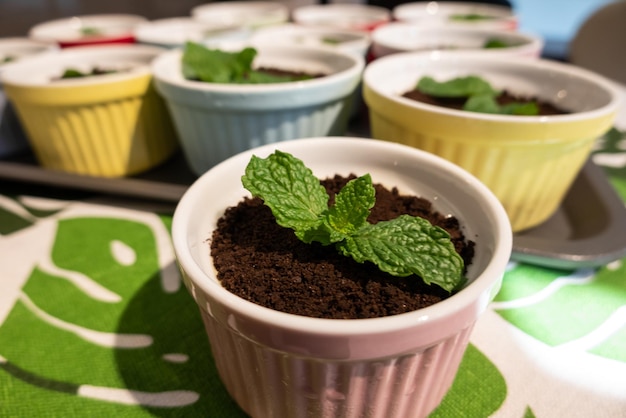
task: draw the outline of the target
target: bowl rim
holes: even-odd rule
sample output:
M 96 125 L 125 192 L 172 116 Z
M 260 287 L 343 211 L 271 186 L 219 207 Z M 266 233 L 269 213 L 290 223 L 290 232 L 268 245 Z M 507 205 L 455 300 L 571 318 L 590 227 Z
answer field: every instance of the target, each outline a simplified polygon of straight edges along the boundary
M 150 63 L 166 49 L 157 46 L 137 44 L 98 44 L 92 45 L 62 49 L 50 54 L 41 54 L 22 61 L 7 64 L 0 75 L 0 82 L 5 85 L 15 86 L 25 88 L 44 88 L 48 89 L 103 85 L 151 75 Z M 145 63 L 132 68 L 131 70 L 94 77 L 88 77 L 44 83 L 30 81 L 20 75 L 22 69 L 43 66 L 42 73 L 46 72 L 45 63 L 53 61 L 61 64 L 65 62 L 69 65 L 69 60 L 82 56 L 99 56 L 110 53 L 114 54 L 123 53 L 130 57 L 134 55 L 143 56 L 148 56 L 149 60 Z
M 250 1 L 236 0 L 225 2 L 212 2 L 196 5 L 190 11 L 190 15 L 193 19 L 205 22 L 215 19 L 217 17 L 212 15 L 212 19 L 208 19 L 207 13 L 216 13 L 223 16 L 223 15 L 245 11 L 247 12 L 253 8 L 262 9 L 256 11 L 260 14 L 261 20 L 271 17 L 282 20 L 283 19 L 287 20 L 289 16 L 289 8 L 285 5 L 278 2 L 268 1 Z M 252 23 L 250 22 L 242 22 L 243 25 Z
M 245 84 L 213 83 L 189 80 L 184 79 L 181 72 L 174 76 L 164 70 L 171 65 L 178 67 L 183 53 L 183 48 L 176 48 L 165 52 L 156 57 L 152 63 L 152 73 L 157 81 L 182 89 L 225 94 L 240 94 L 244 93 L 248 95 L 289 92 L 296 88 L 300 90 L 314 89 L 355 77 L 361 74 L 365 66 L 365 59 L 351 52 L 325 47 L 309 46 L 305 47 L 288 45 L 268 45 L 263 43 L 245 42 L 246 46 L 257 48 L 259 55 L 263 54 L 263 50 L 284 52 L 288 56 L 292 53 L 304 52 L 323 54 L 329 57 L 341 58 L 352 61 L 349 67 L 341 71 L 318 78 L 298 81 L 279 83 Z
M 312 25 L 302 25 L 291 22 L 287 22 L 283 24 L 273 25 L 257 29 L 253 34 L 251 40 L 253 42 L 273 35 L 285 33 L 290 34 L 322 34 L 327 33 L 332 34 L 336 33 L 350 35 L 357 37 L 354 40 L 346 42 L 347 45 L 367 43 L 368 45 L 371 41 L 371 36 L 369 32 L 366 32 L 355 29 L 339 27 Z
M 136 14 L 112 13 L 110 14 L 88 14 L 50 20 L 39 23 L 31 27 L 28 32 L 28 36 L 32 38 L 37 39 L 60 42 L 81 42 L 88 43 L 94 40 L 125 38 L 133 34 L 133 28 L 129 26 L 128 30 L 118 33 L 100 35 L 96 37 L 85 38 L 80 36 L 59 36 L 54 33 L 57 27 L 62 27 L 68 25 L 75 19 L 101 20 L 114 22 L 119 21 L 130 22 L 131 26 L 139 23 L 149 21 L 146 17 Z
M 324 137 L 322 138 L 304 138 L 287 141 L 280 144 L 269 144 L 240 153 L 220 163 L 197 179 L 186 192 L 177 205 L 172 222 L 172 236 L 176 258 L 182 269 L 202 291 L 218 299 L 231 310 L 269 326 L 277 324 L 284 330 L 296 332 L 304 330 L 308 333 L 336 337 L 352 337 L 362 335 L 386 334 L 413 327 L 425 321 L 437 321 L 466 309 L 471 305 L 502 276 L 508 263 L 512 246 L 512 234 L 508 218 L 500 202 L 488 188 L 471 174 L 445 159 L 418 149 L 404 145 L 375 139 L 351 137 Z M 339 142 L 346 144 L 369 147 L 373 153 L 387 149 L 395 152 L 406 153 L 421 161 L 430 161 L 451 175 L 461 178 L 480 194 L 480 200 L 487 203 L 492 210 L 491 214 L 496 222 L 493 226 L 497 244 L 493 250 L 493 255 L 485 267 L 469 285 L 461 291 L 438 303 L 425 308 L 401 314 L 376 318 L 358 319 L 330 319 L 307 317 L 274 310 L 243 299 L 225 289 L 196 263 L 191 254 L 187 237 L 187 223 L 198 195 L 205 193 L 204 187 L 214 174 L 234 163 L 247 159 L 254 153 L 265 152 L 278 148 L 287 143 L 299 143 L 305 146 L 330 146 Z
M 28 38 L 30 37 L 5 37 L 0 39 L 0 57 L 10 51 L 23 51 L 27 50 L 30 52 L 19 55 L 20 59 L 17 63 L 23 59 L 29 59 L 42 54 L 58 52 L 59 48 L 58 44 L 50 41 Z M 4 63 L 0 62 L 0 73 L 6 66 L 16 62 L 8 62 Z
M 372 44 L 378 44 L 384 47 L 389 47 L 399 49 L 404 49 L 405 45 L 389 37 L 384 37 L 385 35 L 396 32 L 401 34 L 403 31 L 410 30 L 418 34 L 439 33 L 443 35 L 475 35 L 487 37 L 492 36 L 499 36 L 516 39 L 523 42 L 525 44 L 510 46 L 503 49 L 507 51 L 532 49 L 536 48 L 539 53 L 544 44 L 543 38 L 538 35 L 529 32 L 515 31 L 492 27 L 471 28 L 464 26 L 445 27 L 443 26 L 423 26 L 416 22 L 406 21 L 395 21 L 375 28 L 371 35 Z M 483 53 L 492 51 L 496 52 L 501 50 L 498 49 L 494 50 L 482 50 Z
M 504 5 L 481 2 L 445 1 L 432 1 L 426 2 L 420 0 L 396 5 L 392 10 L 392 14 L 396 20 L 405 20 L 407 16 L 402 16 L 403 13 L 417 11 L 426 10 L 432 2 L 437 4 L 437 11 L 434 15 L 441 14 L 438 12 L 441 7 L 444 11 L 459 9 L 463 10 L 470 9 L 488 10 L 497 12 L 497 16 L 493 16 L 497 20 L 503 20 L 516 19 L 517 17 L 514 10 L 510 7 Z
M 411 108 L 436 114 L 459 118 L 495 122 L 505 122 L 514 124 L 559 123 L 586 120 L 605 116 L 610 113 L 616 112 L 621 102 L 620 93 L 615 83 L 603 76 L 590 70 L 570 64 L 543 58 L 533 58 L 514 56 L 486 56 L 480 52 L 468 51 L 417 51 L 413 52 L 402 52 L 381 57 L 375 60 L 366 67 L 363 74 L 363 82 L 364 90 L 369 90 L 374 94 L 386 100 Z M 459 61 L 459 68 L 463 68 L 463 63 L 467 62 L 504 65 L 510 68 L 517 68 L 522 67 L 540 70 L 549 70 L 583 79 L 597 86 L 609 95 L 609 102 L 598 108 L 569 114 L 555 115 L 521 116 L 480 113 L 454 109 L 428 104 L 402 97 L 397 94 L 390 94 L 380 89 L 372 79 L 372 73 L 379 71 L 379 67 L 389 68 L 389 74 L 393 74 L 393 68 L 411 61 L 430 62 Z
M 369 22 L 387 22 L 391 21 L 392 15 L 391 11 L 385 7 L 367 4 L 351 3 L 330 3 L 326 4 L 313 4 L 296 7 L 292 13 L 292 17 L 295 23 L 304 24 L 310 24 L 312 18 L 316 20 L 321 17 L 328 16 L 341 20 L 342 17 L 353 17 L 357 15 L 360 17 L 367 17 Z M 346 13 L 346 16 L 339 15 L 338 17 L 336 13 Z

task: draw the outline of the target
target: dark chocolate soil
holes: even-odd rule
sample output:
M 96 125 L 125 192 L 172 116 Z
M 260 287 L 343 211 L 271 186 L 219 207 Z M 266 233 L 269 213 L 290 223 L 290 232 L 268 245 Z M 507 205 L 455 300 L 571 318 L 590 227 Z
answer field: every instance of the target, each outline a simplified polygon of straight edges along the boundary
M 539 100 L 533 97 L 526 97 L 515 95 L 505 90 L 504 89 L 496 99 L 499 105 L 503 105 L 514 102 L 521 103 L 535 102 L 537 104 L 539 111 L 539 115 L 552 115 L 567 114 L 568 112 L 548 102 Z M 414 89 L 403 94 L 403 97 L 433 105 L 462 110 L 465 102 L 467 98 L 447 98 L 435 97 L 425 94 L 418 90 Z
M 236 206 L 227 209 L 211 239 L 211 254 L 220 279 L 225 288 L 245 299 L 272 309 L 300 315 L 324 318 L 343 319 L 368 318 L 400 314 L 428 306 L 448 297 L 449 293 L 437 286 L 426 286 L 419 277 L 397 278 L 382 272 L 372 263 L 360 264 L 347 257 L 338 254 L 333 246 L 324 247 L 318 244 L 304 244 L 296 238 L 292 230 L 277 225 L 271 212 L 258 198 L 246 198 Z M 447 230 L 451 235 L 457 251 L 465 261 L 466 266 L 470 264 L 474 254 L 474 242 L 466 240 L 459 228 L 458 220 L 431 211 L 431 202 L 416 197 L 400 196 L 397 190 L 389 191 L 375 184 L 377 202 L 368 221 L 373 223 L 394 218 L 404 213 L 425 218 Z M 322 182 L 333 196 L 348 180 L 343 177 L 337 176 Z

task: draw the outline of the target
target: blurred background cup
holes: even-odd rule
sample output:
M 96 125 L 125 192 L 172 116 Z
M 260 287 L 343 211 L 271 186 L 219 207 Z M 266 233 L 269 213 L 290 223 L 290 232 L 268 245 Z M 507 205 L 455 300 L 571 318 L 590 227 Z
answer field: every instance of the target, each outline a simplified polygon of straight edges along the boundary
M 393 20 L 416 23 L 422 26 L 435 26 L 514 30 L 518 28 L 518 18 L 512 8 L 503 5 L 475 2 L 422 1 L 400 4 L 392 9 Z
M 290 23 L 285 24 L 270 26 L 258 29 L 251 37 L 251 41 L 255 43 L 264 43 L 278 45 L 301 46 L 326 47 L 354 53 L 366 58 L 371 42 L 371 37 L 368 33 L 351 29 L 338 28 L 326 26 L 313 26 Z
M 364 98 L 369 110 L 372 137 L 407 144 L 441 156 L 465 168 L 486 184 L 502 202 L 509 216 L 514 231 L 520 231 L 540 224 L 554 213 L 588 157 L 596 139 L 611 128 L 619 106 L 619 92 L 611 82 L 599 75 L 572 65 L 549 60 L 514 57 L 488 57 L 483 54 L 440 51 L 436 53 L 422 52 L 399 53 L 379 58 L 368 65 L 363 76 Z M 525 116 L 481 113 L 447 108 L 402 97 L 403 93 L 414 89 L 422 76 L 430 76 L 441 82 L 468 75 L 476 75 L 488 81 L 493 87 L 522 97 L 536 98 L 553 104 L 569 113 L 544 116 Z
M 289 20 L 289 8 L 285 5 L 277 2 L 265 1 L 227 1 L 225 2 L 216 2 L 208 3 L 196 6 L 191 9 L 191 16 L 198 21 L 214 25 L 223 25 L 235 27 L 242 27 L 254 29 L 268 25 L 284 23 Z
M 261 44 L 245 44 L 255 47 L 258 52 L 253 64 L 254 68 L 262 67 L 314 74 L 325 74 L 321 77 L 300 81 L 259 84 L 240 84 L 212 83 L 185 79 L 181 69 L 182 49 L 172 50 L 158 57 L 152 65 L 157 88 L 167 102 L 177 130 L 185 156 L 193 172 L 199 175 L 218 163 L 239 152 L 265 144 L 303 137 L 338 135 L 345 134 L 350 114 L 353 94 L 361 79 L 365 59 L 356 54 L 334 49 L 326 48 Z
M 249 39 L 252 33 L 251 29 L 241 26 L 234 25 L 226 23 L 204 22 L 198 20 L 191 17 L 174 17 L 149 21 L 141 23 L 135 27 L 134 34 L 137 42 L 142 44 L 158 46 L 166 48 L 172 48 L 181 47 L 188 41 L 200 43 L 207 41 L 215 42 L 230 41 L 243 41 Z
M 375 29 L 372 33 L 372 57 L 377 58 L 398 52 L 425 51 L 463 51 L 470 50 L 481 53 L 487 56 L 517 56 L 535 58 L 540 58 L 544 43 L 543 39 L 539 36 L 501 29 L 477 29 L 462 27 L 451 27 L 423 26 L 418 23 L 400 22 L 394 22 Z
M 84 15 L 42 22 L 32 27 L 29 31 L 28 36 L 37 40 L 57 42 L 61 48 L 101 44 L 123 44 L 135 42 L 134 29 L 137 24 L 147 21 L 146 17 L 130 14 L 96 14 L 94 15 Z
M 381 25 L 391 21 L 391 11 L 387 8 L 362 4 L 347 4 L 338 3 L 334 4 L 327 4 L 307 5 L 295 8 L 292 12 L 292 22 L 302 25 L 317 26 L 366 31 L 370 31 Z
M 76 174 L 106 177 L 118 177 L 139 173 L 155 166 L 167 159 L 177 148 L 176 136 L 163 100 L 154 89 L 150 67 L 152 60 L 165 50 L 161 48 L 138 45 L 98 45 L 64 49 L 55 54 L 43 55 L 13 64 L 2 73 L 2 79 L 7 96 L 14 105 L 38 161 L 42 167 Z M 70 68 L 89 75 L 97 69 L 101 74 L 62 80 L 63 73 Z

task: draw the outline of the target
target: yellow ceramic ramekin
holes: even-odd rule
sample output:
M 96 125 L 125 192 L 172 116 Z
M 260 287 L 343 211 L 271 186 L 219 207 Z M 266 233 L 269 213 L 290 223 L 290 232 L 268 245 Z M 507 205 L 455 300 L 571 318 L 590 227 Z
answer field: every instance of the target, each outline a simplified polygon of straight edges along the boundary
M 43 167 L 78 174 L 106 177 L 117 177 L 135 174 L 152 168 L 171 156 L 177 146 L 176 136 L 165 104 L 154 88 L 149 64 L 163 49 L 136 45 L 123 46 L 96 46 L 67 49 L 53 55 L 18 63 L 3 73 L 3 82 L 6 94 L 15 106 L 37 159 Z M 64 80 L 51 80 L 62 74 L 65 69 L 72 68 L 87 71 L 99 66 L 103 68 L 124 70 L 111 74 Z
M 370 113 L 371 135 L 376 138 L 407 144 L 444 157 L 471 172 L 487 185 L 501 201 L 509 216 L 514 232 L 539 225 L 555 212 L 588 157 L 595 139 L 611 128 L 618 106 L 618 95 L 611 83 L 596 74 L 566 64 L 543 60 L 484 57 L 477 54 L 455 52 L 450 54 L 440 53 L 401 53 L 376 60 L 366 68 L 364 75 L 364 98 Z M 548 100 L 571 112 L 567 115 L 545 116 L 522 116 L 494 115 L 456 110 L 420 103 L 400 96 L 413 88 L 421 76 L 429 75 L 442 80 L 470 74 L 482 76 L 498 88 L 505 88 L 516 93 Z

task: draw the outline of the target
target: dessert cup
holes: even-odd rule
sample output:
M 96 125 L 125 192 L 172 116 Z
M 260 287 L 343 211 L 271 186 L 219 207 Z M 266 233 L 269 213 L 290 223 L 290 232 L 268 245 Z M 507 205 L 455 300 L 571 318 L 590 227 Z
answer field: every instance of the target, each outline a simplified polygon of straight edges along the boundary
M 323 137 L 292 140 L 248 150 L 228 159 L 206 172 L 185 193 L 175 211 L 172 230 L 175 252 L 186 286 L 197 304 L 205 325 L 218 372 L 228 391 L 245 412 L 254 417 L 354 417 L 361 416 L 394 418 L 425 417 L 440 403 L 453 381 L 475 322 L 498 291 L 511 252 L 512 235 L 506 214 L 495 196 L 472 175 L 444 159 L 405 145 L 370 139 L 346 137 Z M 399 189 L 400 193 L 418 195 L 431 200 L 440 212 L 457 216 L 468 237 L 476 238 L 476 253 L 467 273 L 467 283 L 458 293 L 429 307 L 403 314 L 367 319 L 321 319 L 279 312 L 242 299 L 221 286 L 211 259 L 209 239 L 225 209 L 238 203 L 248 193 L 241 184 L 241 177 L 252 155 L 266 157 L 276 149 L 290 153 L 304 162 L 318 178 L 340 175 L 370 173 L 374 182 Z
M 150 65 L 153 59 L 165 50 L 160 48 L 138 45 L 94 45 L 61 50 L 57 53 L 34 58 L 13 64 L 1 74 L 6 94 L 14 105 L 37 160 L 45 168 L 78 174 L 105 177 L 120 177 L 145 171 L 166 160 L 177 149 L 178 143 L 166 106 L 154 88 Z M 89 75 L 96 67 L 113 73 L 66 79 L 60 78 L 66 69 L 75 69 Z
M 479 53 L 469 53 L 437 51 L 437 53 L 421 52 L 398 53 L 377 59 L 365 69 L 363 81 L 363 96 L 369 110 L 371 135 L 375 138 L 406 144 L 434 153 L 463 167 L 484 182 L 502 202 L 516 232 L 541 224 L 555 212 L 590 154 L 594 141 L 612 126 L 620 101 L 619 94 L 614 85 L 601 76 L 573 65 L 542 59 L 531 59 L 516 57 L 488 57 Z M 521 116 L 472 112 L 428 104 L 402 97 L 403 93 L 414 89 L 421 76 L 430 76 L 442 81 L 469 75 L 480 76 L 497 89 L 506 90 L 520 96 L 540 99 L 556 105 L 569 113 L 560 115 Z

